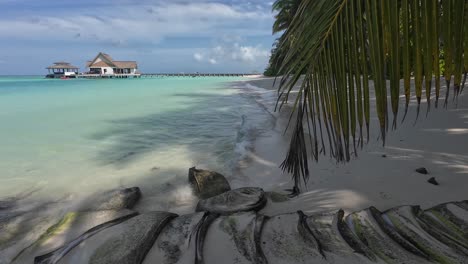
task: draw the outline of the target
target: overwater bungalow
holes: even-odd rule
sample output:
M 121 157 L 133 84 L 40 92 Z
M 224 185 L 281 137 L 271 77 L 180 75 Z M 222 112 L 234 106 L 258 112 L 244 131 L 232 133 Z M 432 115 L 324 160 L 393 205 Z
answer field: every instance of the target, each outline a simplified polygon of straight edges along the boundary
M 47 69 L 49 73 L 46 77 L 47 78 L 75 78 L 78 74 L 79 68 L 70 64 L 71 63 L 65 62 L 55 62 L 53 65 L 46 68 Z
M 89 78 L 131 78 L 140 77 L 141 74 L 138 71 L 138 66 L 136 61 L 117 61 L 113 59 L 110 55 L 100 52 L 93 60 L 87 62 L 86 67 L 88 68 L 88 72 L 80 75 L 80 77 Z

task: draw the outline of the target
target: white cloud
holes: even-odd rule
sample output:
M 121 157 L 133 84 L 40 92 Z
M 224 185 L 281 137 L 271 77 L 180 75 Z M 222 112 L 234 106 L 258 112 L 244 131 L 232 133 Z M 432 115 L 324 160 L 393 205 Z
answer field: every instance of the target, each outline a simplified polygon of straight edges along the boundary
M 202 52 L 198 52 L 193 55 L 195 59 L 200 62 L 207 62 L 211 64 L 216 64 L 222 61 L 224 62 L 235 61 L 247 64 L 253 64 L 262 63 L 268 60 L 270 54 L 270 50 L 266 49 L 259 45 L 255 46 L 243 45 L 238 44 L 240 43 L 229 44 L 225 43 L 224 45 L 218 45 L 210 49 L 208 49 Z
M 255 62 L 257 59 L 262 58 L 267 58 L 269 57 L 270 51 L 265 49 L 263 49 L 259 46 L 240 46 L 236 43 L 234 51 L 232 53 L 232 57 L 234 60 L 238 60 L 246 62 Z
M 0 19 L 0 38 L 12 37 L 33 40 L 37 39 L 78 41 L 76 40 L 107 42 L 117 46 L 130 41 L 157 42 L 164 38 L 173 36 L 177 37 L 204 36 L 210 37 L 223 32 L 227 35 L 241 35 L 246 36 L 270 34 L 272 16 L 269 10 L 250 9 L 246 11 L 242 8 L 220 3 L 169 3 L 154 5 L 141 5 L 120 7 L 116 6 L 108 6 L 99 8 L 82 10 L 70 10 L 49 15 L 41 15 L 34 18 L 17 16 L 13 18 Z
M 217 56 L 224 56 L 226 52 L 224 47 L 223 47 L 219 45 L 215 47 L 212 50 L 213 53 Z
M 213 58 L 212 58 L 208 60 L 209 63 L 215 65 L 213 64 L 217 64 L 217 60 Z
M 102 0 L 98 1 L 82 0 L 72 2 L 64 1 L 10 0 L 0 0 L 0 60 L 7 59 L 0 64 L 9 66 L 6 70 L 16 72 L 25 66 L 15 63 L 34 56 L 34 62 L 29 65 L 28 71 L 32 73 L 43 70 L 44 65 L 48 65 L 51 59 L 68 61 L 83 67 L 83 60 L 101 50 L 110 53 L 116 58 L 138 60 L 142 71 L 196 71 L 201 70 L 238 71 L 249 71 L 253 69 L 263 69 L 267 61 L 254 52 L 250 55 L 246 52 L 234 47 L 232 43 L 240 43 L 244 46 L 265 50 L 270 48 L 268 41 L 272 41 L 271 28 L 273 21 L 271 6 L 267 6 L 264 0 L 189 0 Z M 259 47 L 247 41 L 257 40 L 265 46 Z M 214 43 L 205 48 L 199 46 L 207 43 Z M 66 47 L 61 50 L 56 47 Z M 256 6 L 263 5 L 263 9 Z
M 196 53 L 193 55 L 195 60 L 200 62 L 203 61 L 203 55 L 199 53 Z

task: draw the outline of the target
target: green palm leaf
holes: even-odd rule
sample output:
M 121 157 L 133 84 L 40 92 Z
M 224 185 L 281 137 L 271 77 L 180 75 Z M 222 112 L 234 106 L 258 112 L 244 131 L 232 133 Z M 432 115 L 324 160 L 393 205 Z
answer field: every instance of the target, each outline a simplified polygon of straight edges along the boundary
M 277 48 L 280 52 L 279 71 L 282 75 L 280 82 L 278 102 L 279 109 L 290 100 L 292 91 L 298 82 L 303 81 L 293 105 L 290 122 L 294 124 L 293 134 L 287 157 L 280 167 L 292 174 L 297 188 L 301 179 L 306 182 L 309 176 L 308 159 L 310 154 L 317 160 L 319 153 L 328 153 L 338 161 L 349 161 L 353 152 L 357 154 L 356 143 L 363 145 L 363 127 L 365 123 L 369 141 L 370 105 L 370 88 L 374 89 L 376 108 L 380 129 L 380 137 L 384 144 L 389 122 L 389 108 L 393 117 L 392 127 L 396 128 L 400 99 L 402 85 L 405 97 L 405 117 L 412 92 L 416 95 L 419 112 L 424 86 L 425 98 L 429 109 L 433 89 L 436 95 L 436 107 L 440 93 L 440 57 L 444 62 L 444 76 L 447 83 L 445 107 L 450 88 L 450 83 L 453 75 L 456 96 L 462 90 L 468 68 L 468 3 L 463 0 L 297 0 L 278 0 L 273 7 L 278 11 L 273 31 L 284 31 L 278 42 Z M 412 74 L 414 78 L 414 87 L 410 86 Z M 310 136 L 310 144 L 307 143 L 307 132 Z M 387 103 L 390 97 L 390 109 Z M 354 151 L 349 150 L 354 145 Z

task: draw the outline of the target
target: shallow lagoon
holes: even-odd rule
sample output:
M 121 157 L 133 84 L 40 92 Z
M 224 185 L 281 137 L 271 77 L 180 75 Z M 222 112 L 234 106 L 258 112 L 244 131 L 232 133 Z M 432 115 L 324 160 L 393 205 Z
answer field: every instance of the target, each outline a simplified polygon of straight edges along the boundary
M 41 77 L 0 77 L 0 197 L 14 196 L 23 192 L 34 191 L 37 197 L 55 199 L 81 197 L 94 192 L 118 187 L 141 186 L 144 196 L 141 207 L 151 210 L 185 211 L 192 207 L 193 200 L 187 182 L 187 171 L 190 166 L 204 167 L 219 171 L 232 178 L 236 169 L 257 134 L 271 122 L 265 110 L 255 103 L 255 99 L 241 88 L 233 86 L 231 82 L 241 78 L 180 78 L 93 80 L 48 80 Z

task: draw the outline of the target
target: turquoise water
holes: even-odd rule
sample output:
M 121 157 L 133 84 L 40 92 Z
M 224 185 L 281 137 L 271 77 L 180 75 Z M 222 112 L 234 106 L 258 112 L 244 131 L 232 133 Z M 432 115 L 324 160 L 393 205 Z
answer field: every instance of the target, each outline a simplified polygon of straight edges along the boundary
M 186 182 L 188 167 L 195 166 L 216 170 L 235 178 L 234 172 L 251 146 L 251 142 L 268 121 L 268 115 L 242 87 L 228 82 L 242 80 L 230 78 L 186 78 L 95 80 L 50 80 L 39 77 L 0 77 L 0 197 L 12 196 L 28 190 L 35 190 L 36 195 L 49 198 L 74 197 L 122 186 L 140 186 L 145 196 L 144 204 L 151 209 L 167 209 L 190 206 L 191 196 Z

